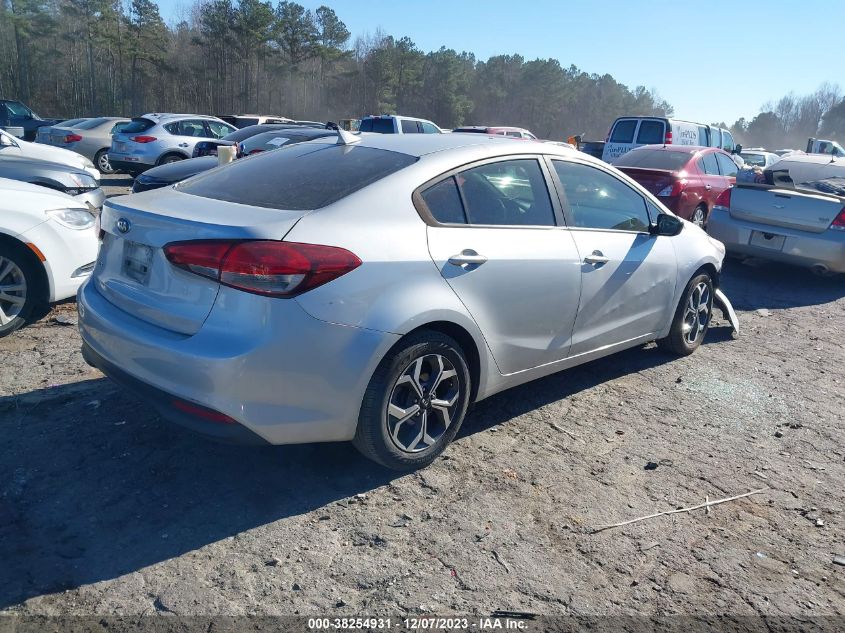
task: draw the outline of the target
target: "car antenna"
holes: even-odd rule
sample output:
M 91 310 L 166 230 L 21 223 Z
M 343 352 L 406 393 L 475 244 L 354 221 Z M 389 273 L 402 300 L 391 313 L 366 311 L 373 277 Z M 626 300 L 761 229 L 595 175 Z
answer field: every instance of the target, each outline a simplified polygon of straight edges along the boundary
M 357 143 L 361 141 L 360 137 L 353 134 L 338 127 L 337 131 L 338 137 L 336 143 L 338 145 L 351 145 Z

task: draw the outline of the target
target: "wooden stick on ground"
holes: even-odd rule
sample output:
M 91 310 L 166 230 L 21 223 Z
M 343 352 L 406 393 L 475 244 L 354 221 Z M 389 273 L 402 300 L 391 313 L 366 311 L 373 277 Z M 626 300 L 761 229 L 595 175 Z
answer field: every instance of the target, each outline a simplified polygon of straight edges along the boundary
M 609 529 L 619 527 L 646 520 L 670 514 L 690 512 L 698 509 L 705 508 L 746 497 L 766 491 L 769 488 L 762 488 L 742 494 L 730 497 L 712 501 L 707 501 L 704 503 L 694 506 L 666 511 L 661 512 L 633 519 L 614 524 L 605 525 L 594 528 L 591 533 L 597 533 Z

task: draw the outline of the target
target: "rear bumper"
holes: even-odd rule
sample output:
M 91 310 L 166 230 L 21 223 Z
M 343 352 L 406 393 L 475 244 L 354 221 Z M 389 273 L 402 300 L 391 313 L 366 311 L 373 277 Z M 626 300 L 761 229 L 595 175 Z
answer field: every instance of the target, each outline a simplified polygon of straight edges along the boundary
M 89 365 L 96 368 L 115 382 L 133 393 L 145 402 L 153 406 L 162 417 L 191 430 L 219 440 L 240 444 L 266 445 L 268 442 L 241 424 L 220 422 L 203 419 L 179 409 L 175 403 L 183 401 L 172 394 L 138 380 L 108 361 L 83 341 L 82 348 L 82 356 Z
M 121 155 L 114 155 L 109 151 L 109 163 L 112 168 L 117 171 L 134 174 L 142 173 L 147 170 L 155 166 L 154 162 L 150 163 L 142 162 L 141 157 L 128 157 Z
M 807 267 L 822 266 L 832 272 L 845 273 L 845 231 L 827 230 L 821 233 L 813 233 L 781 227 L 739 220 L 731 217 L 728 211 L 721 207 L 715 207 L 711 213 L 707 230 L 710 235 L 724 243 L 728 253 L 750 256 Z M 785 237 L 781 249 L 768 248 L 750 244 L 751 236 L 754 231 Z
M 175 398 L 226 415 L 268 443 L 279 444 L 350 440 L 354 435 L 363 394 L 377 363 L 399 337 L 393 334 L 327 323 L 309 316 L 295 300 L 268 299 L 221 286 L 216 302 L 199 332 L 193 335 L 182 335 L 141 320 L 114 306 L 98 291 L 94 277 L 82 286 L 78 294 L 79 324 L 86 356 L 106 374 L 139 394 L 158 394 L 148 399 L 165 418 L 184 425 L 186 417 L 166 404 Z M 204 420 L 190 428 L 220 437 L 222 424 Z

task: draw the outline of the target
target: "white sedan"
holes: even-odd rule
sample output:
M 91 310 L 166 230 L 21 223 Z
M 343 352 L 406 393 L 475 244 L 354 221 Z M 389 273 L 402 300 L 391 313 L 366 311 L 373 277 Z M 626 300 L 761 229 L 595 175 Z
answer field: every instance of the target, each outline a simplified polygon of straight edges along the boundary
M 6 336 L 23 325 L 36 306 L 72 297 L 80 285 L 92 272 L 97 255 L 98 243 L 95 216 L 72 197 L 43 187 L 6 179 L 0 179 L 0 337 Z
M 13 157 L 35 159 L 72 167 L 86 172 L 96 180 L 100 180 L 101 174 L 90 160 L 81 155 L 69 150 L 25 141 L 15 137 L 0 128 L 0 159 L 7 157 Z

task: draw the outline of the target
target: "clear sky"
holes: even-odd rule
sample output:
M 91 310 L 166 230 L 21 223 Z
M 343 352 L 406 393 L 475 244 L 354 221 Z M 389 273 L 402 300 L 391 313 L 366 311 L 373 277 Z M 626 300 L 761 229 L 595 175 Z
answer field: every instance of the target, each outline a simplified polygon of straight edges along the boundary
M 527 59 L 556 58 L 566 67 L 572 64 L 589 73 L 610 73 L 615 79 L 631 87 L 642 85 L 655 90 L 675 108 L 676 117 L 707 123 L 723 121 L 730 124 L 740 117 L 752 118 L 765 102 L 775 100 L 792 90 L 799 94 L 811 93 L 825 80 L 845 88 L 841 27 L 845 20 L 845 0 L 709 0 L 702 2 L 679 0 L 416 0 L 298 0 L 312 11 L 322 4 L 332 7 L 354 36 L 381 29 L 395 37 L 409 36 L 423 52 L 445 47 L 474 53 L 482 61 L 493 55 L 518 53 Z M 170 24 L 185 16 L 191 0 L 157 0 L 163 16 Z

